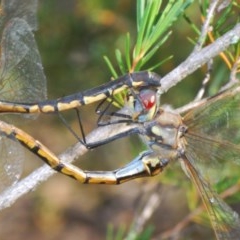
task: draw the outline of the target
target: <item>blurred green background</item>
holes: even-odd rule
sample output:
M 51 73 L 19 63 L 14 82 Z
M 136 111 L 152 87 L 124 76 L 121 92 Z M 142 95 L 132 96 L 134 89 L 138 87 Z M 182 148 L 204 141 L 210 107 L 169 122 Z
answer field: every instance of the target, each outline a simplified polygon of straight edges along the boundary
M 160 185 L 161 203 L 148 224 L 154 227 L 154 237 L 172 227 L 189 212 L 186 200 L 185 191 L 176 185 L 162 185 L 162 176 L 134 181 L 118 186 L 104 186 L 82 185 L 67 177 L 57 174 L 33 191 L 17 201 L 12 207 L 1 212 L 0 217 L 0 239 L 44 239 L 48 240 L 57 239 L 71 239 L 92 240 L 105 239 L 107 234 L 107 227 L 109 223 L 113 224 L 115 229 L 124 226 L 128 229 L 137 214 L 154 185 Z M 133 40 L 135 38 L 136 30 L 135 18 L 136 18 L 135 1 L 124 0 L 118 1 L 59 0 L 45 1 L 41 0 L 39 4 L 39 30 L 35 34 L 48 82 L 48 98 L 52 99 L 90 88 L 109 81 L 111 74 L 102 57 L 106 55 L 113 60 L 115 48 L 123 49 L 125 34 L 129 31 Z M 93 170 L 109 170 L 119 167 L 133 159 L 142 149 L 137 138 L 132 137 L 127 139 L 120 140 L 90 152 L 76 163 L 84 169 Z M 61 123 L 55 115 L 44 115 L 23 128 L 37 139 L 41 141 L 58 155 L 77 141 Z M 160 49 L 152 61 L 157 62 L 162 60 L 170 55 L 174 55 L 173 59 L 154 71 L 161 75 L 165 75 L 185 59 L 193 48 L 185 36 L 196 38 L 187 22 L 180 18 L 175 24 L 173 33 L 164 48 Z M 171 104 L 175 107 L 180 106 L 192 100 L 201 84 L 204 73 L 199 70 L 194 74 L 162 97 L 162 103 Z M 212 230 L 191 224 L 184 233 L 186 237 L 179 239 L 194 239 L 213 238 Z M 96 125 L 95 106 L 81 107 L 81 115 L 86 132 L 91 131 Z M 25 169 L 25 175 L 42 164 L 40 160 L 27 152 L 27 159 Z M 200 18 L 197 4 L 189 9 L 188 14 L 197 25 Z M 71 126 L 77 129 L 78 123 L 75 113 L 70 111 L 64 115 Z M 178 165 L 173 176 L 177 181 L 188 181 Z M 171 170 L 175 170 L 175 166 L 170 166 Z

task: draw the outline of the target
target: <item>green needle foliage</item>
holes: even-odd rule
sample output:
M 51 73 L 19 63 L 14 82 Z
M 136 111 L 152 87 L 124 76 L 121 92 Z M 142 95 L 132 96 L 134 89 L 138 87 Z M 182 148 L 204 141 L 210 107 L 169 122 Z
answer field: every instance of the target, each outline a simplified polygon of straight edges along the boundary
M 104 58 L 110 70 L 112 75 L 115 79 L 119 76 L 125 74 L 129 72 L 133 72 L 143 70 L 145 65 L 150 61 L 157 52 L 162 45 L 167 41 L 171 33 L 171 28 L 174 22 L 182 15 L 184 11 L 194 0 L 187 0 L 168 1 L 164 6 L 163 1 L 145 0 L 137 0 L 137 7 L 136 5 L 137 12 L 136 16 L 137 16 L 136 26 L 137 36 L 135 43 L 131 40 L 130 33 L 126 33 L 125 47 L 124 56 L 119 49 L 116 49 L 115 54 L 117 64 L 120 70 L 120 74 L 114 67 L 114 65 L 106 55 Z M 157 63 L 147 68 L 147 70 L 151 70 L 155 69 L 171 58 L 173 56 L 170 56 L 165 59 L 163 59 Z M 118 103 L 124 103 L 125 93 L 120 94 L 114 96 L 114 97 Z
M 137 38 L 134 44 L 131 40 L 131 38 L 129 33 L 126 34 L 125 48 L 124 57 L 119 49 L 116 49 L 115 55 L 118 65 L 120 69 L 120 74 L 118 72 L 113 66 L 112 62 L 105 56 L 104 58 L 108 65 L 114 78 L 116 78 L 120 75 L 129 72 L 131 72 L 143 70 L 143 67 L 149 62 L 159 49 L 167 40 L 171 32 L 171 27 L 175 21 L 179 18 L 184 11 L 193 1 L 191 0 L 184 1 L 180 0 L 174 1 L 169 1 L 163 6 L 163 1 L 145 0 L 137 0 L 137 7 L 136 5 L 137 13 L 137 19 L 136 23 L 137 29 Z M 169 58 L 163 60 L 148 68 L 148 70 L 155 69 L 171 57 L 167 57 Z M 132 44 L 134 46 L 131 48 Z

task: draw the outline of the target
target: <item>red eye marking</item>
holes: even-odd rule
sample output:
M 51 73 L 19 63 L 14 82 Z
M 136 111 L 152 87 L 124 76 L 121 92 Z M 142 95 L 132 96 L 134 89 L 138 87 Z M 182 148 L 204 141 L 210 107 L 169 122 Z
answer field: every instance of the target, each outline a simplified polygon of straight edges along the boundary
M 144 107 L 148 110 L 152 108 L 156 103 L 156 92 L 152 90 L 148 89 L 143 89 L 145 90 L 140 91 L 139 95 L 140 99 L 141 100 Z

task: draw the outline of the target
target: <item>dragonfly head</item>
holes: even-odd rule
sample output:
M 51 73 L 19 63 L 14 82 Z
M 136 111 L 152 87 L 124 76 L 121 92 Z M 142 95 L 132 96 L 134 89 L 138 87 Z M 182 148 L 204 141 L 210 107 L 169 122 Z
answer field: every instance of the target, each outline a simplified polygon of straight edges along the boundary
M 141 122 L 145 122 L 153 119 L 155 116 L 159 107 L 160 97 L 160 95 L 156 89 L 145 88 L 141 88 L 136 94 L 136 92 L 132 92 L 130 98 L 129 98 L 130 100 L 132 96 L 132 100 L 129 101 L 132 106 L 133 112 L 132 117 L 134 121 Z

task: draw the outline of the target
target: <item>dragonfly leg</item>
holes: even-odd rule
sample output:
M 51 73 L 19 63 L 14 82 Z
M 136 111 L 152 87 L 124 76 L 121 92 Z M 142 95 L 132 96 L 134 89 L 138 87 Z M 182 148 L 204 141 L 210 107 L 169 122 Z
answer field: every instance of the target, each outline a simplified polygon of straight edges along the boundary
M 120 133 L 108 138 L 108 139 L 103 140 L 94 142 L 95 143 L 89 143 L 87 142 L 83 126 L 80 115 L 79 109 L 77 108 L 74 109 L 76 112 L 79 124 L 80 131 L 82 138 L 82 140 L 78 135 L 71 127 L 67 122 L 60 112 L 57 113 L 61 121 L 73 136 L 83 145 L 88 149 L 92 149 L 108 143 L 115 140 L 120 138 L 125 137 L 132 134 L 141 133 L 135 130 L 136 129 L 129 131 Z M 123 122 L 126 123 L 126 121 Z
M 117 133 L 114 135 L 112 135 L 102 140 L 91 142 L 85 142 L 84 145 L 87 149 L 93 149 L 100 146 L 104 145 L 118 139 L 126 137 L 133 134 L 138 134 L 140 135 L 145 133 L 140 127 L 136 127 L 131 129 L 123 131 L 124 132 Z
M 119 116 L 123 118 L 125 121 L 126 117 L 127 119 L 131 119 L 132 118 L 128 115 L 117 113 L 116 109 L 114 110 L 110 108 L 113 106 L 119 106 L 119 108 L 121 108 L 123 107 L 123 103 L 119 102 L 114 96 L 114 91 L 112 91 L 112 93 L 110 97 L 104 99 L 98 104 L 96 108 L 95 113 L 99 115 L 97 122 L 98 127 L 99 126 L 102 126 L 109 125 L 110 122 L 109 119 L 106 121 L 103 120 L 106 116 L 110 118 L 110 117 L 115 116 Z
M 82 137 L 82 140 L 67 122 L 60 112 L 58 112 L 58 115 L 60 119 L 62 122 L 77 140 L 84 146 L 88 149 L 93 149 L 95 148 L 106 144 L 120 138 L 126 137 L 133 134 L 143 134 L 142 130 L 139 128 L 138 127 L 118 133 L 107 138 L 99 141 L 90 142 L 90 143 L 87 141 L 83 127 L 80 114 L 78 108 L 73 109 L 76 111 L 79 123 L 79 126 Z M 118 122 L 114 123 L 117 124 L 121 123 L 121 121 L 120 121 Z M 125 121 L 124 119 L 124 123 L 128 123 Z M 132 119 L 131 122 L 132 124 Z M 101 126 L 104 127 L 106 126 Z

